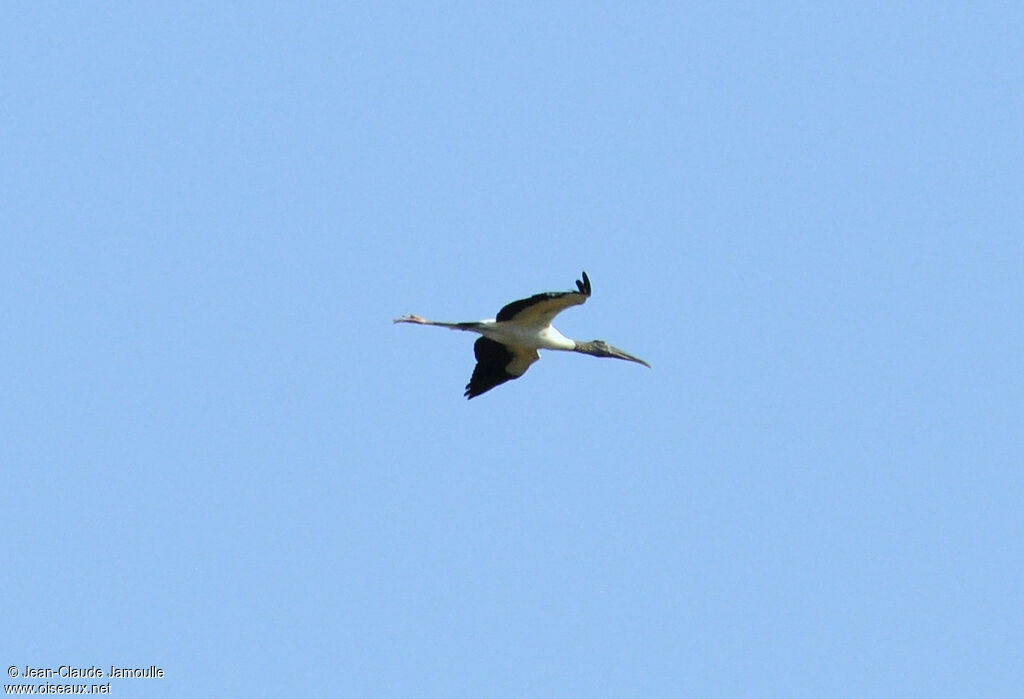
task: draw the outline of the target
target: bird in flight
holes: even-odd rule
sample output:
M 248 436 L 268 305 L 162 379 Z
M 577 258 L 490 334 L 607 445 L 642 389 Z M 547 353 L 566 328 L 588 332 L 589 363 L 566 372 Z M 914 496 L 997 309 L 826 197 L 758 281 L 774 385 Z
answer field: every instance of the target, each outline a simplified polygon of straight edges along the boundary
M 568 339 L 550 324 L 555 316 L 567 308 L 585 303 L 592 291 L 590 280 L 584 270 L 581 280 L 576 281 L 577 290 L 572 291 L 540 293 L 508 304 L 499 311 L 495 319 L 472 322 L 445 323 L 428 320 L 417 315 L 408 315 L 395 319 L 394 323 L 411 323 L 474 332 L 483 336 L 475 341 L 474 350 L 477 363 L 463 395 L 470 400 L 503 383 L 521 377 L 533 363 L 540 359 L 538 349 L 546 349 L 575 352 L 601 357 L 610 357 L 638 363 L 651 368 L 647 362 L 601 340 L 585 342 Z

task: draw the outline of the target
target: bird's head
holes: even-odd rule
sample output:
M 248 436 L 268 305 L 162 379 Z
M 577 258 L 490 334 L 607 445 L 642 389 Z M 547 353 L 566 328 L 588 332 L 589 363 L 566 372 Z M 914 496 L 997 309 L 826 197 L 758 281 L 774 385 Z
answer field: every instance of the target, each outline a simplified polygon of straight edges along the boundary
M 577 343 L 576 351 L 599 357 L 608 357 L 630 361 L 642 364 L 650 369 L 652 366 L 645 361 L 611 345 L 602 340 L 594 340 L 589 342 Z

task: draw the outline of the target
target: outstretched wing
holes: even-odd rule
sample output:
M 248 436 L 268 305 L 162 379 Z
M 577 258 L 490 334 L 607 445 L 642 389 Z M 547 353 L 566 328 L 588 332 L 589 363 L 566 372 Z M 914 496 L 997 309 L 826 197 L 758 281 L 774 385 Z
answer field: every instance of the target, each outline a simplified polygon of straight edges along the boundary
M 582 281 L 576 281 L 577 291 L 539 293 L 528 298 L 512 302 L 501 309 L 496 316 L 496 321 L 520 321 L 526 324 L 548 325 L 557 314 L 569 307 L 583 304 L 591 294 L 591 284 L 585 270 L 582 274 Z
M 526 372 L 530 365 L 540 359 L 538 350 L 504 345 L 482 336 L 473 344 L 477 363 L 464 394 L 469 400 L 503 383 L 520 377 Z

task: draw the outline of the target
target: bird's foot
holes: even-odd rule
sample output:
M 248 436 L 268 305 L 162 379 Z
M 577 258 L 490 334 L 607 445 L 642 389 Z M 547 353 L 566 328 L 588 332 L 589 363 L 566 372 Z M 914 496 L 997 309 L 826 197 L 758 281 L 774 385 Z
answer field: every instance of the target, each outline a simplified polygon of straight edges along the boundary
M 414 323 L 423 324 L 429 322 L 423 318 L 417 315 L 412 314 L 408 314 L 394 320 L 395 323 Z

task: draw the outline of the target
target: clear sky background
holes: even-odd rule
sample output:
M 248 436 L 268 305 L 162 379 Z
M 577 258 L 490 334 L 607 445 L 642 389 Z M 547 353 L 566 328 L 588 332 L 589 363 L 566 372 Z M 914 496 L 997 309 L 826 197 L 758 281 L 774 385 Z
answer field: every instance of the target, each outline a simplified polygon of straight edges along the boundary
M 113 680 L 116 696 L 590 697 L 753 696 L 1017 696 L 1024 685 L 1024 41 L 1024 11 L 1015 3 L 281 3 L 8 2 L 0 12 L 3 144 L 0 303 L 2 530 L 0 661 L 6 666 L 162 666 L 164 680 Z M 568 289 L 585 268 L 595 295 L 557 320 L 567 336 L 604 339 L 650 361 L 653 367 L 550 352 L 523 377 L 467 403 L 473 335 L 390 323 L 404 312 L 450 321 L 492 317 L 503 304 L 539 291 Z

